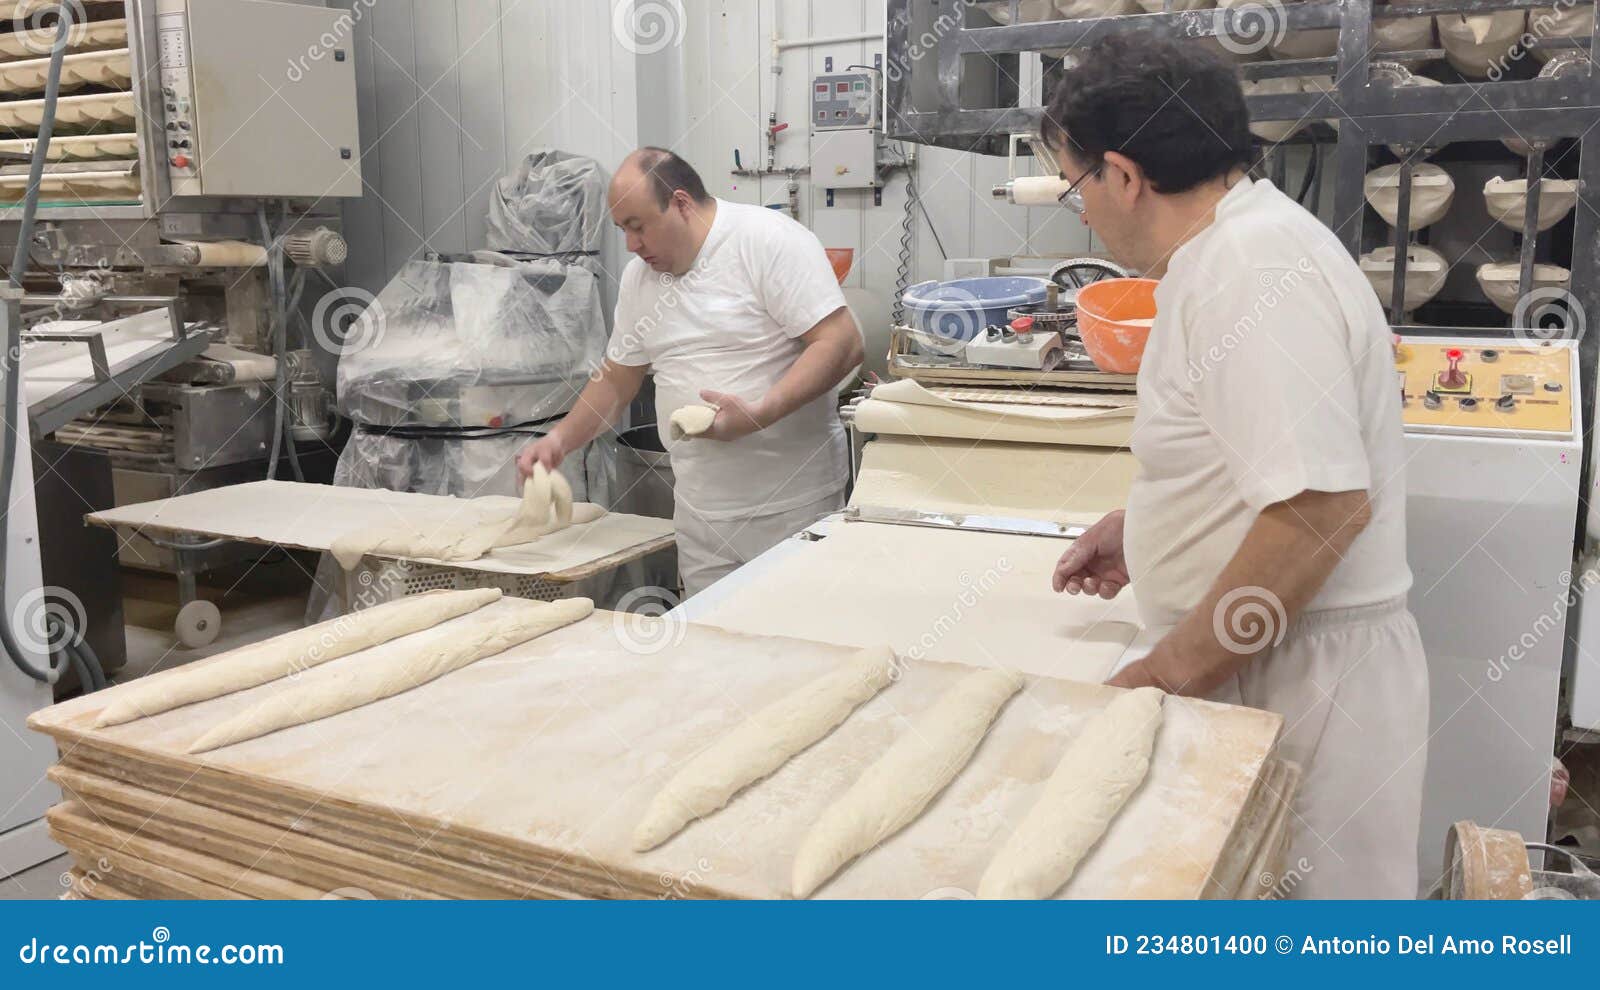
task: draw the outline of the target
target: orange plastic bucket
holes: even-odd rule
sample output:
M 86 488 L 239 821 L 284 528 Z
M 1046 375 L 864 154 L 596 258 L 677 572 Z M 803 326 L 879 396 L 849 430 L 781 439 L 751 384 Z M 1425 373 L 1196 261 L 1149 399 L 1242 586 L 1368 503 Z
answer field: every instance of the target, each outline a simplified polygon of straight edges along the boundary
M 841 286 L 853 268 L 854 248 L 825 248 L 825 253 Z
M 1088 356 L 1101 371 L 1119 374 L 1134 374 L 1138 372 L 1156 312 L 1155 291 L 1158 281 L 1139 278 L 1122 278 L 1098 281 L 1078 290 L 1076 301 L 1078 329 Z

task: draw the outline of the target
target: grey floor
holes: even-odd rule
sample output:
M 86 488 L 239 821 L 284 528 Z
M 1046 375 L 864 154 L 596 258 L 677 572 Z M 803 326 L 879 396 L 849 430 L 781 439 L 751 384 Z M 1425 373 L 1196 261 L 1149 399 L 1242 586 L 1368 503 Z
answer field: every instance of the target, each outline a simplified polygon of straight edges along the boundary
M 66 888 L 61 879 L 72 865 L 69 856 L 63 855 L 0 881 L 0 899 L 17 900 L 52 899 L 60 897 Z

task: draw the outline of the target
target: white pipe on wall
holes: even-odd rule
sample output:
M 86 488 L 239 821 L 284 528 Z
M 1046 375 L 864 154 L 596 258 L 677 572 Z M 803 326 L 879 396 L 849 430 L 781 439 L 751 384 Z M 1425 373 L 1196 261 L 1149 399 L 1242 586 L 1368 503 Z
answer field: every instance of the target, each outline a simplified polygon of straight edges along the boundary
M 781 51 L 790 49 L 856 42 L 875 41 L 883 41 L 885 35 L 881 32 L 863 32 L 854 34 L 785 40 L 774 38 L 774 46 L 776 50 Z

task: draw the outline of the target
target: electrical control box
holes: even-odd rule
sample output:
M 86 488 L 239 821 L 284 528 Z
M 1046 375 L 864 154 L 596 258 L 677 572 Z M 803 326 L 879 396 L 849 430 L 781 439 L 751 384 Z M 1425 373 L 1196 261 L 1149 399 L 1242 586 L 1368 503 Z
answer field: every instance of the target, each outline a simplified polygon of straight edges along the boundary
M 879 170 L 882 136 L 880 110 L 881 98 L 877 72 L 825 73 L 814 78 L 812 86 L 811 115 L 812 127 L 811 176 L 817 186 L 828 189 L 872 189 L 882 186 Z
M 357 114 L 353 28 L 348 11 L 301 4 L 247 0 L 157 0 L 156 23 L 163 133 L 160 139 L 174 196 L 245 196 L 292 197 L 359 196 L 362 192 Z
M 817 131 L 847 128 L 877 128 L 881 126 L 880 110 L 881 100 L 876 72 L 860 72 L 820 75 L 814 78 L 812 86 L 811 117 L 813 129 Z
M 811 159 L 811 176 L 817 186 L 830 189 L 875 188 L 881 185 L 877 164 L 881 141 L 881 132 L 875 129 L 855 129 L 817 132 L 813 137 Z

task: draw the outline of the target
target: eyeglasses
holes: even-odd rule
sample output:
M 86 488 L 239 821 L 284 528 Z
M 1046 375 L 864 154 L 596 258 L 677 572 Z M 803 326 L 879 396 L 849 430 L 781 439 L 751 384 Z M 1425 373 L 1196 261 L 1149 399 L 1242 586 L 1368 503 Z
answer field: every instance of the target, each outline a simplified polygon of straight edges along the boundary
M 1080 216 L 1085 213 L 1086 207 L 1081 190 L 1082 185 L 1089 180 L 1099 175 L 1102 171 L 1104 163 L 1101 162 L 1092 167 L 1071 183 L 1068 188 L 1058 198 L 1059 203 Z

